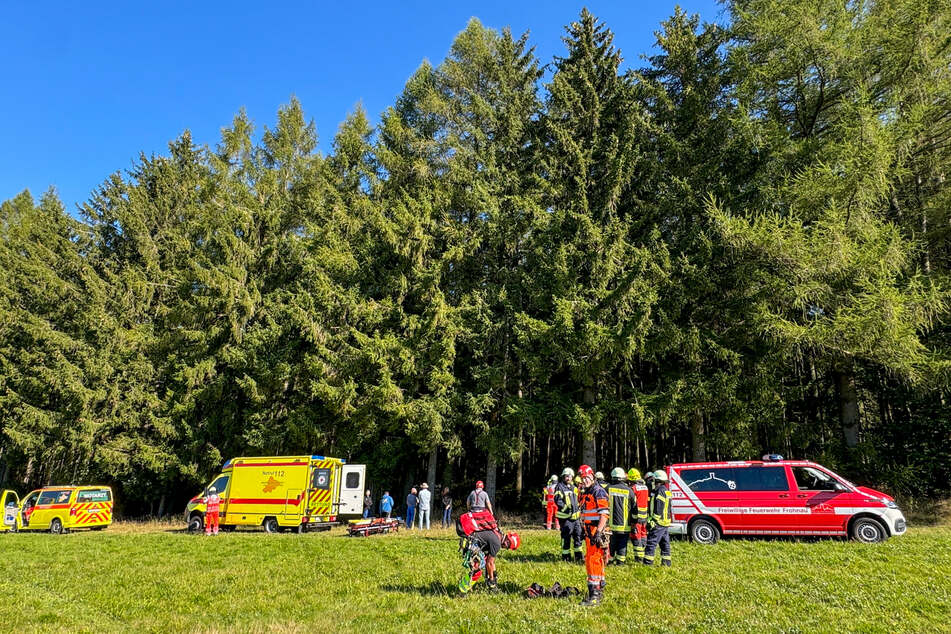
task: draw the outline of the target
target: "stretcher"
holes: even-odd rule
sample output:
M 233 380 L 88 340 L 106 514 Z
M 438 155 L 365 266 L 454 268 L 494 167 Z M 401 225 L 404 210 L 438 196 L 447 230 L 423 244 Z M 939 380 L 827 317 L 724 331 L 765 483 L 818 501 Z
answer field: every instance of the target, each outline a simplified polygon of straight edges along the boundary
M 348 536 L 368 536 L 374 534 L 384 534 L 398 531 L 400 523 L 398 519 L 374 518 L 362 519 L 349 520 L 348 525 Z

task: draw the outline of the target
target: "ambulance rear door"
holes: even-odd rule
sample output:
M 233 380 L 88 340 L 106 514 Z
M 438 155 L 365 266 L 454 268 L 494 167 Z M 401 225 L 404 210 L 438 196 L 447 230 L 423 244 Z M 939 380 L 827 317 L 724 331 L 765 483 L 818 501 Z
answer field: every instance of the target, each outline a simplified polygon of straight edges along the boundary
M 0 496 L 0 511 L 3 515 L 2 524 L 0 531 L 12 530 L 15 526 L 16 522 L 16 517 L 19 506 L 19 498 L 15 491 L 9 490 L 4 490 Z
M 338 515 L 361 515 L 363 510 L 363 495 L 366 465 L 357 465 L 343 464 L 340 481 Z

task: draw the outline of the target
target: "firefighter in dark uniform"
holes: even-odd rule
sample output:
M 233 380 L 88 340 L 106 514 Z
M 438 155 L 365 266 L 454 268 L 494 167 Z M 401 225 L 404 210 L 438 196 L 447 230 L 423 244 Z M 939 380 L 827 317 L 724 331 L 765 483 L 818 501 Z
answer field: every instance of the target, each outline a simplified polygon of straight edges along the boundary
M 609 501 L 609 527 L 611 531 L 610 544 L 610 554 L 607 564 L 625 565 L 627 549 L 631 529 L 632 519 L 636 517 L 636 499 L 633 491 L 626 482 L 627 475 L 621 467 L 615 467 L 611 473 L 612 482 L 607 489 Z
M 579 469 L 583 487 L 579 500 L 587 545 L 585 559 L 587 576 L 588 596 L 582 601 L 582 605 L 590 606 L 597 605 L 601 602 L 606 581 L 605 576 L 606 553 L 609 543 L 606 531 L 609 513 L 607 492 L 597 482 L 593 471 L 589 465 L 582 465 Z
M 648 536 L 644 558 L 644 565 L 653 565 L 655 549 L 659 546 L 661 555 L 661 561 L 663 566 L 672 566 L 671 555 L 669 529 L 671 522 L 671 495 L 666 485 L 668 478 L 664 470 L 656 470 L 654 474 L 655 486 L 649 502 Z
M 557 509 L 556 515 L 561 525 L 562 548 L 561 553 L 563 561 L 579 561 L 583 559 L 581 548 L 583 540 L 580 519 L 580 509 L 578 501 L 578 491 L 573 482 L 574 472 L 569 466 L 562 471 L 562 481 L 557 484 L 554 496 L 555 505 Z
M 638 469 L 632 467 L 628 472 L 628 481 L 635 495 L 636 501 L 636 519 L 632 519 L 630 538 L 633 547 L 635 564 L 643 562 L 647 538 L 647 528 L 649 497 L 649 491 Z

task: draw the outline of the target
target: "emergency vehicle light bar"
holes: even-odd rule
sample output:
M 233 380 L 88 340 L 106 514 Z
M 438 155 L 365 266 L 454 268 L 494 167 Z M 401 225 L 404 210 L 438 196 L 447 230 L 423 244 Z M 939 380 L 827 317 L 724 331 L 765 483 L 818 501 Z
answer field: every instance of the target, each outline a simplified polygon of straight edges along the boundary
M 781 461 L 784 459 L 782 455 L 776 454 L 766 454 L 762 456 L 762 460 L 768 462 L 774 462 Z

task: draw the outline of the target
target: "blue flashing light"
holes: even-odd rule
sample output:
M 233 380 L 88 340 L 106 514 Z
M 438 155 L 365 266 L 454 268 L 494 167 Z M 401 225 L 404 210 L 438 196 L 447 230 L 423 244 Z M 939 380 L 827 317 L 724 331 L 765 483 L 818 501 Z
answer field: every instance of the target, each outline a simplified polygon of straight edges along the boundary
M 312 455 L 312 460 L 324 460 L 325 458 L 324 456 L 320 455 Z
M 232 465 L 231 464 L 232 460 L 230 459 L 226 461 L 227 462 L 223 465 L 222 469 L 225 469 Z
M 776 462 L 781 461 L 784 459 L 782 455 L 776 454 L 766 454 L 762 456 L 762 460 L 768 462 Z

